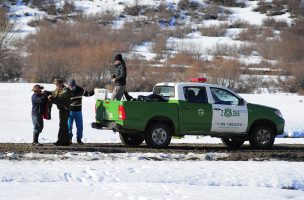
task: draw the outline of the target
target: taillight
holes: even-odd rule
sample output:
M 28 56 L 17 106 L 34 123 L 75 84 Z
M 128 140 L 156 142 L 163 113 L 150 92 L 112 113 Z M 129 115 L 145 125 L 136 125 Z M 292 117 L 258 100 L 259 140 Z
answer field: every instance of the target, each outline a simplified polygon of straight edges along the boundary
M 119 105 L 118 116 L 119 120 L 125 120 L 126 118 L 126 113 L 124 108 L 123 105 Z

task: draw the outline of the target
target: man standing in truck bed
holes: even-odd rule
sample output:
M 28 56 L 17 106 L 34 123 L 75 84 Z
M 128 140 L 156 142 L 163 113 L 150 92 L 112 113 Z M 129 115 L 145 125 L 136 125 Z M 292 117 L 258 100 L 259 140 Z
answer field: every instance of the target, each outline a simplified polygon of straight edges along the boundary
M 115 57 L 114 62 L 115 72 L 112 76 L 112 81 L 115 85 L 115 87 L 111 97 L 111 100 L 121 100 L 122 96 L 123 96 L 126 89 L 126 85 L 127 71 L 126 66 L 121 54 L 117 54 Z
M 83 134 L 83 126 L 82 107 L 82 97 L 84 96 L 88 97 L 94 95 L 94 90 L 89 92 L 82 88 L 77 85 L 76 86 L 76 81 L 74 79 L 70 79 L 72 80 L 69 80 L 68 85 L 71 91 L 71 102 L 70 107 L 71 105 L 68 122 L 68 126 L 70 142 L 71 144 L 73 135 L 72 132 L 73 124 L 74 120 L 75 120 L 77 131 L 77 143 L 81 145 L 83 144 L 82 140 Z

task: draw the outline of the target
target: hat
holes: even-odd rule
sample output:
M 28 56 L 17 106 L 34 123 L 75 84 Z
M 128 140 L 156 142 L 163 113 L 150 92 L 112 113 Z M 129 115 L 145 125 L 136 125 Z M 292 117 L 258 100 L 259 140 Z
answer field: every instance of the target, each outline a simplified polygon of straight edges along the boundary
M 33 86 L 32 91 L 34 91 L 35 93 L 35 91 L 44 89 L 44 87 L 38 84 L 37 84 Z
M 72 87 L 75 86 L 76 86 L 76 81 L 74 79 L 70 79 L 68 82 L 68 86 Z
M 114 61 L 123 61 L 122 55 L 121 54 L 117 54 L 114 59 Z
M 53 83 L 56 84 L 63 84 L 63 81 L 60 79 L 55 79 Z

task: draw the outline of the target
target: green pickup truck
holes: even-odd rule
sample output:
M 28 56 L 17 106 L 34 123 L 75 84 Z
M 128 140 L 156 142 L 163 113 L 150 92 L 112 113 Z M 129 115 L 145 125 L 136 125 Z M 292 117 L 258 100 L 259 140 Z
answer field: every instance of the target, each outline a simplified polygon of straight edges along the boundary
M 141 145 L 144 141 L 149 147 L 158 148 L 166 148 L 170 143 L 172 136 L 197 135 L 216 137 L 220 138 L 226 147 L 236 148 L 240 147 L 244 142 L 249 140 L 250 145 L 255 148 L 262 149 L 267 149 L 271 148 L 277 135 L 283 134 L 285 122 L 280 111 L 277 109 L 260 105 L 249 103 L 232 91 L 224 87 L 216 85 L 198 82 L 178 82 L 174 83 L 160 83 L 155 86 L 153 90 L 153 98 L 143 100 L 131 101 L 121 100 L 123 101 L 101 100 L 96 100 L 96 122 L 92 123 L 92 128 L 113 130 L 115 132 L 119 132 L 122 143 L 129 146 L 136 146 Z

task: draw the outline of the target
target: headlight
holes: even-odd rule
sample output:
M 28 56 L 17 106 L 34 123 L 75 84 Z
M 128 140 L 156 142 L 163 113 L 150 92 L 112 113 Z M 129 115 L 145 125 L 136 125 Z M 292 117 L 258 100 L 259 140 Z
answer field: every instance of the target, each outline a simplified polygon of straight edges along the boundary
M 281 118 L 283 118 L 283 117 L 282 113 L 278 110 L 274 112 L 276 113 L 275 114 Z

